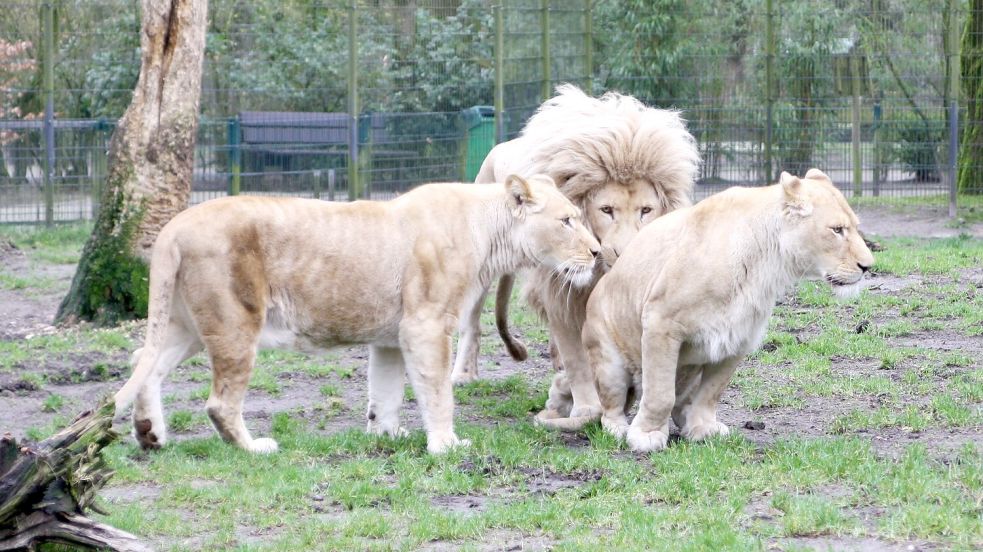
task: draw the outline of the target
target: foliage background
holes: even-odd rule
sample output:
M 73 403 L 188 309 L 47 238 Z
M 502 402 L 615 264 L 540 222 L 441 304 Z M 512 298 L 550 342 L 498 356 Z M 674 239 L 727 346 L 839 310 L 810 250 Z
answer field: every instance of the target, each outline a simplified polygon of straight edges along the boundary
M 224 193 L 231 177 L 228 121 L 244 111 L 346 112 L 349 105 L 349 25 L 353 12 L 357 22 L 357 82 L 360 123 L 374 113 L 382 130 L 360 132 L 364 154 L 355 166 L 365 173 L 373 196 L 386 197 L 424 180 L 460 180 L 468 135 L 475 122 L 460 115 L 468 107 L 495 103 L 495 8 L 502 6 L 504 136 L 513 137 L 553 85 L 570 81 L 597 94 L 613 89 L 635 95 L 652 105 L 682 109 L 704 153 L 699 197 L 729 185 L 770 183 L 781 169 L 800 173 L 812 166 L 824 167 L 847 191 L 853 191 L 851 97 L 853 80 L 860 84 L 860 193 L 887 196 L 934 195 L 947 190 L 948 152 L 947 116 L 950 24 L 962 29 L 972 6 L 947 0 L 562 0 L 211 0 L 194 201 Z M 57 218 L 88 218 L 97 206 L 101 155 L 113 121 L 124 111 L 139 69 L 139 3 L 135 0 L 53 0 L 56 11 L 55 43 L 56 185 L 60 195 Z M 43 111 L 41 32 L 38 2 L 0 0 L 0 196 L 8 205 L 0 210 L 0 221 L 29 220 L 36 215 L 44 143 L 37 118 Z M 269 147 L 242 161 L 242 191 L 310 194 L 327 185 L 324 175 L 333 170 L 339 194 L 348 183 L 347 143 Z M 850 70 L 849 57 L 860 59 L 856 77 Z M 543 42 L 544 14 L 548 19 L 548 42 Z M 770 165 L 766 151 L 769 129 L 772 143 Z

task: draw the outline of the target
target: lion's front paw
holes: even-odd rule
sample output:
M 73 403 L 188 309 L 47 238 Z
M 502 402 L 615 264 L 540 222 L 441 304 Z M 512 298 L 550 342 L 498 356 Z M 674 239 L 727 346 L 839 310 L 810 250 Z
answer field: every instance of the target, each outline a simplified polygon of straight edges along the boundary
M 685 426 L 681 429 L 681 435 L 685 438 L 692 441 L 700 441 L 718 435 L 724 436 L 729 434 L 729 428 L 724 424 L 718 421 L 714 420 L 713 421 Z
M 599 405 L 586 405 L 584 406 L 577 406 L 572 409 L 569 416 L 571 418 L 583 418 L 591 420 L 589 421 L 599 420 L 603 411 Z
M 393 438 L 402 438 L 408 436 L 409 434 L 408 430 L 401 426 L 395 425 L 384 426 L 379 424 L 374 424 L 370 422 L 367 427 L 366 432 L 372 435 L 383 436 L 387 436 Z
M 658 451 L 666 448 L 668 441 L 668 434 L 662 431 L 657 430 L 651 431 L 645 431 L 641 430 L 636 427 L 629 427 L 626 435 L 626 439 L 630 449 L 636 452 L 645 452 Z
M 611 435 L 618 439 L 624 439 L 629 429 L 629 426 L 625 417 L 623 416 L 616 418 L 610 418 L 602 415 L 601 421 L 602 427 Z
M 438 455 L 448 453 L 452 448 L 461 447 L 467 447 L 471 445 L 470 440 L 466 439 L 460 439 L 452 434 L 449 437 L 439 438 L 428 437 L 428 441 L 427 448 L 429 453 Z
M 276 452 L 278 449 L 278 444 L 274 439 L 268 438 L 259 438 L 254 440 L 249 444 L 248 449 L 251 452 L 259 454 L 268 454 Z

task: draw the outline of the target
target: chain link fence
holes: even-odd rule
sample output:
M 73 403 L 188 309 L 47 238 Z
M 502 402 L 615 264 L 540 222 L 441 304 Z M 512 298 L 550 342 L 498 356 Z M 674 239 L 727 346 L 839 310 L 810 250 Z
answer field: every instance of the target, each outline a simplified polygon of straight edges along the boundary
M 336 200 L 391 197 L 421 182 L 470 180 L 493 143 L 511 138 L 558 83 L 571 82 L 596 94 L 618 89 L 652 105 L 681 109 L 703 155 L 697 199 L 729 186 L 770 184 L 782 169 L 801 174 L 814 165 L 827 171 L 848 195 L 884 198 L 944 196 L 951 192 L 955 150 L 954 114 L 966 125 L 966 99 L 958 98 L 960 43 L 980 31 L 965 25 L 973 7 L 953 0 L 620 0 L 253 0 L 211 0 L 193 188 L 193 202 L 231 193 L 286 194 Z M 134 0 L 0 1 L 0 223 L 30 223 L 89 219 L 95 215 L 106 169 L 106 151 L 116 120 L 126 108 L 139 71 L 140 3 Z

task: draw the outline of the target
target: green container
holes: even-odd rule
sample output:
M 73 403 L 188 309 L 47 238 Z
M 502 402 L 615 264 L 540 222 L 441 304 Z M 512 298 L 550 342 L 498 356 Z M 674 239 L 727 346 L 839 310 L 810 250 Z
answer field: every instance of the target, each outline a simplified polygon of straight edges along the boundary
M 467 181 L 473 182 L 478 173 L 482 163 L 495 144 L 495 123 L 494 108 L 490 106 L 475 106 L 462 111 L 462 115 L 465 123 L 466 131 L 465 176 Z

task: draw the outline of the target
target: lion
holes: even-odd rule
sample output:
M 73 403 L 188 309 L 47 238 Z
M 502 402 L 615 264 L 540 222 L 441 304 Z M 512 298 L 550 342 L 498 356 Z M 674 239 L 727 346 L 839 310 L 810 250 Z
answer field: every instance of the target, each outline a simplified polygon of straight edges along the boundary
M 145 448 L 160 448 L 166 440 L 160 390 L 162 380 L 174 366 L 205 348 L 210 358 L 214 378 L 205 411 L 223 439 L 248 451 L 263 453 L 278 449 L 273 438 L 252 438 L 242 419 L 242 405 L 258 347 L 310 349 L 347 344 L 369 344 L 367 431 L 374 434 L 403 435 L 399 422 L 405 372 L 414 388 L 426 430 L 428 451 L 437 454 L 467 442 L 454 434 L 450 355 L 451 338 L 461 312 L 500 274 L 538 265 L 575 288 L 591 283 L 600 245 L 580 221 L 581 211 L 560 192 L 548 176 L 510 176 L 501 184 L 433 184 L 421 186 L 389 202 L 332 203 L 298 198 L 230 197 L 209 201 L 180 213 L 161 230 L 152 251 L 147 335 L 143 348 L 133 354 L 134 373 L 115 396 L 117 413 L 136 400 L 133 415 L 136 440 Z
M 583 334 L 602 407 L 601 425 L 617 438 L 626 438 L 630 449 L 641 452 L 659 450 L 667 445 L 670 416 L 685 439 L 698 441 L 730 431 L 716 417 L 717 402 L 742 358 L 760 345 L 776 301 L 801 278 L 817 278 L 827 281 L 839 297 L 856 296 L 875 259 L 858 232 L 858 219 L 840 192 L 822 171 L 811 168 L 802 179 L 783 172 L 779 184 L 757 188 L 731 188 L 708 198 L 697 205 L 668 214 L 642 229 L 621 255 L 616 265 L 599 281 L 589 299 Z M 641 397 L 637 413 L 629 426 L 626 414 L 637 394 Z
M 497 145 L 483 161 L 476 182 L 498 181 L 506 174 L 546 173 L 554 178 L 563 193 L 583 210 L 586 225 L 602 245 L 602 260 L 595 272 L 595 282 L 606 266 L 612 264 L 639 229 L 663 214 L 691 204 L 690 198 L 700 158 L 694 140 L 678 112 L 648 107 L 633 97 L 611 92 L 594 99 L 572 85 L 560 85 L 556 96 L 544 103 L 530 119 L 517 139 Z M 600 406 L 580 336 L 587 298 L 593 285 L 572 289 L 546 269 L 535 269 L 528 275 L 524 297 L 547 323 L 553 345 L 564 369 L 555 376 L 546 408 L 535 417 L 539 423 L 562 429 L 576 429 L 600 413 Z M 483 294 L 462 321 L 453 378 L 456 384 L 477 379 L 479 319 L 484 300 Z M 496 317 L 499 332 L 513 357 L 523 360 L 526 353 L 523 345 L 512 338 L 505 323 L 512 282 L 511 276 L 504 276 L 498 286 Z

